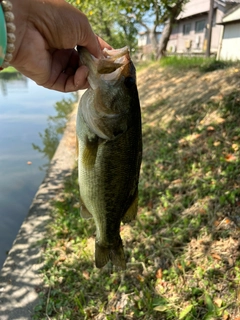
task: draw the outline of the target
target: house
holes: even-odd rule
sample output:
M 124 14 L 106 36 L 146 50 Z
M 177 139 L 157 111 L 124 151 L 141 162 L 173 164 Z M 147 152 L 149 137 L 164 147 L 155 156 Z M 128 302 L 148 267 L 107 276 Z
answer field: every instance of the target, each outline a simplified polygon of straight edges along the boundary
M 183 8 L 183 10 L 177 18 L 177 22 L 173 29 L 166 49 L 171 52 L 182 53 L 201 53 L 206 51 L 207 37 L 208 19 L 210 8 L 210 0 L 190 0 Z M 230 10 L 240 2 L 239 0 L 234 1 L 228 0 L 214 0 L 212 34 L 210 53 L 217 53 L 221 36 L 222 34 L 223 26 L 220 24 L 226 12 Z
M 226 13 L 223 18 L 221 24 L 223 25 L 222 34 L 221 40 L 219 46 L 218 54 L 217 58 L 221 60 L 240 60 L 240 5 L 238 5 L 231 10 Z
M 143 59 L 151 56 L 154 50 L 153 46 L 152 45 L 151 36 L 155 36 L 150 32 L 153 30 L 147 30 L 145 31 L 140 31 L 138 34 L 138 41 L 139 55 L 139 59 Z M 157 30 L 155 33 L 156 41 L 158 45 L 159 43 L 162 32 Z

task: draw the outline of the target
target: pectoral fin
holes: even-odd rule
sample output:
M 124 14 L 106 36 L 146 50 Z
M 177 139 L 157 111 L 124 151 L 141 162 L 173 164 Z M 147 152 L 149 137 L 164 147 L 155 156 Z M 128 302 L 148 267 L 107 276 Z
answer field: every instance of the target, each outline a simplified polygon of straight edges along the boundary
M 83 219 L 89 219 L 93 218 L 92 215 L 88 210 L 81 199 L 80 197 L 80 214 Z
M 85 167 L 93 167 L 95 163 L 98 149 L 98 141 L 99 139 L 96 135 L 95 137 L 90 139 L 87 136 L 85 142 L 82 157 L 82 162 Z

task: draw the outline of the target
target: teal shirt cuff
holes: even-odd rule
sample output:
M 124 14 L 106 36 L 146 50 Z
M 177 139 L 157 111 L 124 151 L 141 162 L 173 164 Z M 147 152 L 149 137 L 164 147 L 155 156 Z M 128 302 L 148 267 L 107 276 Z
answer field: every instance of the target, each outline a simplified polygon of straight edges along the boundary
M 6 54 L 7 46 L 7 32 L 5 18 L 2 6 L 0 4 L 0 66 L 2 65 Z

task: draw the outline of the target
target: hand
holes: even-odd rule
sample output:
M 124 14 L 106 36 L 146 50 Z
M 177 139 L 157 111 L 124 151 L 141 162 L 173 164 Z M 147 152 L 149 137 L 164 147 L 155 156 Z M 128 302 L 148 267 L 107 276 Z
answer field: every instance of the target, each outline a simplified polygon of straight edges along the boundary
M 13 11 L 15 18 L 14 22 L 16 26 L 16 36 L 15 49 L 11 63 L 20 72 L 33 80 L 38 84 L 47 88 L 65 92 L 70 92 L 86 88 L 88 85 L 87 79 L 88 71 L 87 67 L 79 65 L 79 59 L 77 51 L 74 49 L 76 45 L 84 46 L 88 49 L 90 53 L 96 57 L 100 57 L 101 51 L 104 47 L 111 48 L 108 44 L 94 34 L 86 16 L 74 7 L 63 0 L 11 0 L 13 7 Z

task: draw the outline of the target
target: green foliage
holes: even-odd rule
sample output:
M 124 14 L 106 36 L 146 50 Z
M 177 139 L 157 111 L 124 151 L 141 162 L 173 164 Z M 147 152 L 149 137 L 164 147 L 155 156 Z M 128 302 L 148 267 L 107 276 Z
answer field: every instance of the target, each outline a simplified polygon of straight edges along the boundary
M 68 0 L 68 2 L 72 4 L 85 13 L 89 20 L 95 33 L 101 37 L 112 46 L 115 48 L 119 48 L 123 47 L 127 45 L 132 50 L 136 48 L 137 42 L 136 38 L 137 30 L 134 24 L 131 16 L 127 15 L 124 6 L 120 1 L 116 2 L 105 0 L 89 0 L 85 1 L 73 0 Z
M 120 0 L 116 1 L 102 0 L 89 0 L 85 1 L 75 0 L 68 0 L 68 2 L 74 5 L 86 14 L 96 34 L 97 34 L 115 48 L 121 47 L 128 45 L 132 51 L 135 51 L 137 47 L 137 35 L 140 26 L 151 34 L 150 40 L 153 47 L 153 54 L 154 60 L 157 56 L 157 28 L 162 26 L 171 16 L 173 21 L 181 11 L 183 6 L 188 0 L 165 0 L 161 1 L 157 0 L 146 0 L 142 1 L 138 0 Z

